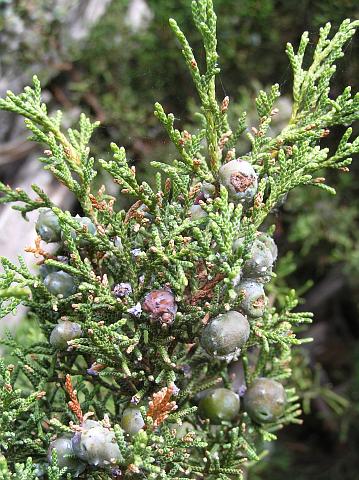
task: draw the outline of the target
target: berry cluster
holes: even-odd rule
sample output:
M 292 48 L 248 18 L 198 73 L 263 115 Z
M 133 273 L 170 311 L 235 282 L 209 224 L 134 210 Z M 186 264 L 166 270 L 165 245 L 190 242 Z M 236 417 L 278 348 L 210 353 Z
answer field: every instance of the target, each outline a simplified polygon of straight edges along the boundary
M 251 321 L 263 316 L 267 303 L 263 285 L 270 280 L 274 263 L 278 255 L 278 249 L 272 237 L 259 231 L 250 249 L 248 257 L 243 264 L 241 277 L 235 287 L 239 300 L 239 311 L 229 310 L 210 320 L 203 330 L 200 341 L 202 347 L 210 357 L 230 361 L 239 357 L 242 348 L 249 339 Z M 284 413 L 286 402 L 285 390 L 281 384 L 271 378 L 256 378 L 249 387 L 244 397 L 244 409 L 255 423 L 269 423 L 277 421 Z M 256 172 L 248 162 L 239 159 L 233 160 L 222 166 L 219 172 L 219 183 L 227 189 L 232 203 L 242 204 L 245 209 L 250 208 L 257 192 L 258 183 Z M 238 393 L 226 388 L 209 389 L 202 397 L 199 403 L 199 413 L 201 418 L 208 419 L 214 424 L 232 420 L 236 417 L 240 409 L 240 400 Z M 165 318 L 172 322 L 177 310 L 172 293 L 167 290 L 157 290 L 149 293 L 144 300 L 143 309 L 150 313 L 150 317 L 160 319 L 163 323 Z M 214 185 L 203 182 L 201 191 L 190 211 L 191 220 L 202 220 L 208 216 L 205 210 L 205 201 L 214 197 L 217 189 Z M 233 252 L 235 253 L 244 245 L 244 238 L 239 238 L 233 242 Z
M 277 257 L 277 248 L 272 238 L 267 233 L 259 232 L 251 246 L 242 267 L 241 276 L 234 287 L 238 298 L 238 310 L 224 311 L 207 322 L 201 333 L 200 344 L 209 358 L 230 361 L 238 359 L 242 349 L 248 342 L 251 331 L 251 322 L 263 316 L 266 306 L 264 284 L 270 279 L 273 265 Z M 112 429 L 98 421 L 84 420 L 72 438 L 67 436 L 59 437 L 51 443 L 47 460 L 51 461 L 52 451 L 56 448 L 59 466 L 66 467 L 75 477 L 83 472 L 87 465 L 102 467 L 121 464 L 121 454 Z M 243 407 L 254 423 L 269 423 L 277 421 L 284 413 L 286 402 L 286 394 L 282 385 L 271 378 L 256 378 L 247 390 L 242 384 Z M 233 160 L 221 167 L 218 183 L 227 189 L 232 201 L 246 209 L 250 208 L 257 190 L 257 175 L 249 163 L 241 160 Z M 233 421 L 242 409 L 238 387 L 233 389 L 220 387 L 203 391 L 198 400 L 198 413 L 200 418 L 214 424 Z M 171 326 L 175 320 L 178 308 L 175 296 L 168 285 L 163 288 L 149 291 L 141 300 L 139 310 L 145 312 L 149 321 L 167 328 Z M 54 295 L 61 298 L 66 298 L 76 292 L 75 281 L 70 274 L 44 264 L 40 268 L 40 274 L 47 289 Z M 67 319 L 61 319 L 53 329 L 50 336 L 50 343 L 56 350 L 66 350 L 70 341 L 81 337 L 83 333 L 80 325 Z M 36 230 L 45 242 L 60 242 L 62 255 L 64 252 L 63 237 L 56 215 L 50 210 L 46 209 L 40 213 L 36 226 Z M 134 406 L 122 410 L 121 427 L 130 439 L 146 426 L 140 410 Z M 190 211 L 191 220 L 201 220 L 205 223 L 208 215 L 205 210 L 207 200 L 212 201 L 216 194 L 216 186 L 203 182 L 202 189 Z M 133 295 L 133 286 L 126 281 L 112 287 L 113 296 L 120 299 Z M 173 425 L 177 438 L 181 438 L 195 429 L 189 421 Z M 86 217 L 76 217 L 76 221 L 83 226 L 84 231 L 96 236 L 96 226 Z M 89 243 L 72 229 L 71 236 L 81 251 L 89 247 Z M 245 238 L 239 238 L 233 242 L 233 255 L 244 247 Z M 65 255 L 57 256 L 65 265 L 71 260 Z
M 75 434 L 71 436 L 62 436 L 57 438 L 51 442 L 48 453 L 48 462 L 51 463 L 54 449 L 57 454 L 57 463 L 60 468 L 66 467 L 68 472 L 76 477 L 83 473 L 87 465 L 98 467 L 110 467 L 119 464 L 122 458 L 115 436 L 115 432 L 101 422 L 87 419 L 78 426 Z M 134 435 L 140 431 L 145 425 L 140 411 L 136 407 L 125 409 L 122 415 L 121 427 L 129 437 Z
M 70 259 L 66 251 L 66 247 L 58 218 L 51 209 L 45 208 L 39 213 L 35 228 L 41 239 L 47 243 L 58 243 L 58 251 L 55 259 L 65 265 L 70 264 Z M 77 292 L 77 287 L 75 279 L 68 272 L 42 262 L 39 269 L 39 272 L 45 286 L 51 294 L 60 299 L 66 299 Z M 78 323 L 60 319 L 59 324 L 54 327 L 50 335 L 50 343 L 55 349 L 62 350 L 66 349 L 68 345 L 68 341 L 81 337 L 82 333 L 81 327 Z M 77 216 L 73 219 L 82 227 L 84 233 L 89 233 L 96 236 L 96 228 L 92 221 L 87 217 L 81 217 Z M 77 244 L 79 248 L 84 251 L 89 245 L 88 241 L 72 229 L 70 232 L 72 238 Z
M 236 281 L 235 290 L 239 299 L 239 311 L 231 310 L 221 314 L 210 320 L 203 330 L 201 338 L 201 345 L 210 357 L 231 361 L 240 355 L 241 349 L 249 339 L 252 321 L 263 316 L 267 304 L 263 284 L 270 281 L 273 265 L 278 255 L 278 249 L 273 239 L 267 233 L 259 232 L 251 246 L 248 259 L 243 262 L 241 277 Z M 279 419 L 284 413 L 286 402 L 286 395 L 283 386 L 275 380 L 268 378 L 256 378 L 249 387 L 244 396 L 244 409 L 255 423 L 270 423 Z M 219 183 L 228 190 L 229 197 L 234 204 L 242 204 L 247 210 L 252 204 L 257 191 L 258 184 L 256 172 L 248 162 L 238 159 L 224 164 L 219 171 Z M 238 393 L 226 388 L 218 388 L 207 391 L 200 401 L 199 406 L 200 417 L 209 419 L 213 424 L 217 424 L 224 420 L 230 421 L 236 417 L 240 409 L 240 400 Z M 233 243 L 234 254 L 243 247 L 245 238 L 238 238 Z M 191 212 L 194 219 L 203 218 L 205 212 L 201 209 L 200 215 L 197 209 Z M 211 194 L 206 186 L 206 194 L 202 198 L 210 198 Z

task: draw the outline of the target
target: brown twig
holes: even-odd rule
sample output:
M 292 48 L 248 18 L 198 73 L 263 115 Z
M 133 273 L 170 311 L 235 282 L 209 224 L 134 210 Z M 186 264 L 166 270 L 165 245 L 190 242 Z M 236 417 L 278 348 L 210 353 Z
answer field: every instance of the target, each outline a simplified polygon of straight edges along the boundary
M 41 238 L 38 234 L 35 239 L 35 247 L 26 247 L 25 250 L 26 252 L 33 253 L 37 259 L 40 255 L 41 256 L 46 259 L 56 259 L 56 256 L 50 254 L 41 248 L 40 243 L 41 245 Z
M 208 299 L 212 297 L 214 288 L 217 284 L 225 278 L 225 275 L 221 274 L 217 274 L 214 278 L 206 283 L 201 289 L 194 293 L 190 299 L 190 303 L 191 305 L 195 305 L 199 302 L 198 301 L 202 300 L 206 298 Z
M 138 208 L 142 205 L 142 202 L 139 200 L 133 204 L 129 209 L 127 212 L 124 222 L 126 224 L 133 218 L 143 218 L 144 214 L 141 212 L 137 212 Z
M 157 427 L 165 421 L 168 416 L 170 412 L 176 410 L 178 407 L 175 401 L 169 401 L 174 391 L 174 387 L 172 384 L 171 386 L 162 388 L 160 391 L 153 394 L 152 399 L 149 403 L 149 408 L 147 412 L 147 416 L 152 418 L 155 427 Z
M 68 394 L 70 398 L 68 405 L 70 409 L 76 416 L 80 422 L 81 423 L 82 423 L 84 418 L 82 410 L 79 402 L 77 396 L 77 392 L 73 387 L 70 375 L 68 373 L 66 376 L 65 385 L 65 389 Z
M 97 210 L 102 211 L 106 211 L 106 210 L 111 213 L 113 212 L 113 207 L 115 200 L 116 199 L 112 198 L 107 202 L 105 199 L 101 200 L 97 199 L 94 195 L 90 194 L 89 198 L 93 207 Z

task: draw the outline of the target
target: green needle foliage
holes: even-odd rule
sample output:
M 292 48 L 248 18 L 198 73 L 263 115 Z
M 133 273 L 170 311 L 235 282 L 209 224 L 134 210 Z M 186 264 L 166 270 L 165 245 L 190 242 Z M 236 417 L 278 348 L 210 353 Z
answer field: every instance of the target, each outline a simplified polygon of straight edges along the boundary
M 220 71 L 217 50 L 216 17 L 211 0 L 192 1 L 193 18 L 204 44 L 204 62 L 198 60 L 177 23 L 172 18 L 169 23 L 178 40 L 201 102 L 197 129 L 191 133 L 179 129 L 175 116 L 156 103 L 155 114 L 177 149 L 179 157 L 170 164 L 155 162 L 156 188 L 138 180 L 124 149 L 112 143 L 113 160 L 99 160 L 99 164 L 134 202 L 129 211 L 117 211 L 114 198 L 106 194 L 104 187 L 95 193 L 92 186 L 96 173 L 88 145 L 96 125 L 82 115 L 77 129 L 61 130 L 61 112 L 51 117 L 41 99 L 40 81 L 34 76 L 33 85 L 17 96 L 9 91 L 0 108 L 22 115 L 33 139 L 46 147 L 41 163 L 76 196 L 90 224 L 82 224 L 68 212 L 61 211 L 44 192 L 34 184 L 35 199 L 23 192 L 0 183 L 1 203 L 13 202 L 24 217 L 32 210 L 51 211 L 61 233 L 55 254 L 48 253 L 38 238 L 33 252 L 43 257 L 42 267 L 47 274 L 32 274 L 20 256 L 17 265 L 2 257 L 3 271 L 0 276 L 0 317 L 5 316 L 21 304 L 29 308 L 28 322 L 38 322 L 46 339 L 24 346 L 9 335 L 0 341 L 11 350 L 12 363 L 0 362 L 0 479 L 71 478 L 79 474 L 80 478 L 215 479 L 243 479 L 245 469 L 262 458 L 262 442 L 275 440 L 277 430 L 287 423 L 300 423 L 301 405 L 291 379 L 292 348 L 308 340 L 298 339 L 296 333 L 313 318 L 310 313 L 294 312 L 299 300 L 294 290 L 280 303 L 267 302 L 261 316 L 249 316 L 250 337 L 231 355 L 209 355 L 201 346 L 202 331 L 217 316 L 236 309 L 244 314 L 243 291 L 238 286 L 239 278 L 246 279 L 249 261 L 256 260 L 253 249 L 262 231 L 271 223 L 271 213 L 282 203 L 290 190 L 301 185 L 312 185 L 335 193 L 317 173 L 324 168 L 347 170 L 352 155 L 359 151 L 359 139 L 351 139 L 350 124 L 359 117 L 359 95 L 352 96 L 349 86 L 334 100 L 329 94 L 336 63 L 359 23 L 345 20 L 331 39 L 329 23 L 322 29 L 311 61 L 307 54 L 308 34 L 304 33 L 297 51 L 289 44 L 286 49 L 294 73 L 293 110 L 289 124 L 273 139 L 268 133 L 280 93 L 278 84 L 257 97 L 258 126 L 247 126 L 244 113 L 233 127 L 228 120 L 229 98 L 217 99 L 216 78 Z M 241 397 L 257 377 L 268 377 L 284 385 L 287 399 L 283 412 L 270 422 L 254 422 L 243 407 L 218 425 L 198 414 L 198 402 L 212 388 L 225 387 Z M 111 445 L 116 447 L 115 458 L 97 462 L 76 453 L 62 458 L 58 450 L 47 456 L 50 441 L 67 435 L 74 443 L 87 429 L 84 419 L 89 411 L 111 438 Z M 242 135 L 248 135 L 252 149 L 241 159 L 253 167 L 259 181 L 249 205 L 235 200 L 221 174 L 221 168 L 234 158 Z M 321 141 L 335 124 L 348 126 L 334 154 L 321 145 Z M 144 422 L 137 433 L 129 435 L 122 418 L 129 406 L 138 408 Z M 65 349 L 54 341 L 54 331 L 70 322 L 78 324 L 81 333 L 65 338 Z M 70 291 L 57 295 L 50 275 L 60 271 L 72 282 Z M 70 460 L 84 465 L 76 474 L 69 465 Z M 179 434 L 180 428 L 189 424 L 189 433 Z M 162 302 L 156 302 L 156 290 L 161 290 Z M 239 238 L 239 248 L 232 247 Z

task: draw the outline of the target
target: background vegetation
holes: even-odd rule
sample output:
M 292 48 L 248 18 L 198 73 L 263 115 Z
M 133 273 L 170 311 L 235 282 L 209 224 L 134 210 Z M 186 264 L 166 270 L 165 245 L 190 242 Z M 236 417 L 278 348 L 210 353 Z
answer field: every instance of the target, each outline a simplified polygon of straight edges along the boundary
M 359 430 L 359 162 L 355 158 L 350 175 L 334 175 L 330 182 L 338 191 L 335 199 L 316 189 L 293 192 L 284 209 L 279 209 L 277 215 L 277 238 L 280 248 L 280 261 L 275 289 L 283 293 L 290 287 L 302 288 L 304 309 L 315 311 L 315 321 L 309 333 L 316 340 L 304 350 L 298 351 L 296 380 L 305 397 L 304 425 L 286 428 L 265 462 L 251 471 L 250 480 L 283 479 L 291 475 L 295 479 L 352 480 L 357 477 Z M 95 137 L 96 149 L 104 158 L 109 154 L 105 148 L 111 138 L 130 151 L 138 169 L 149 182 L 148 164 L 151 160 L 169 157 L 173 155 L 153 114 L 153 102 L 158 99 L 170 111 L 175 112 L 179 125 L 185 126 L 194 107 L 195 96 L 186 69 L 178 54 L 176 43 L 167 26 L 167 18 L 175 17 L 187 33 L 192 44 L 196 46 L 198 40 L 191 24 L 188 0 L 148 0 L 143 21 L 139 26 L 129 14 L 130 0 L 112 0 L 86 40 L 66 46 L 63 65 L 51 71 L 51 53 L 62 41 L 61 30 L 64 14 L 61 10 L 47 11 L 45 2 L 29 2 L 36 5 L 31 11 L 28 2 L 0 2 L 0 33 L 9 45 L 18 39 L 16 61 L 30 74 L 35 63 L 40 76 L 46 79 L 53 106 L 67 110 L 71 122 L 71 113 L 76 105 L 103 123 Z M 359 6 L 355 0 L 302 1 L 292 0 L 217 0 L 215 4 L 219 21 L 219 47 L 223 96 L 228 95 L 240 111 L 247 108 L 257 90 L 280 79 L 281 89 L 285 94 L 290 72 L 284 50 L 286 42 L 297 43 L 304 29 L 314 34 L 327 20 L 337 27 L 344 18 L 359 18 Z M 358 90 L 359 44 L 357 38 L 349 45 L 346 57 L 340 64 L 334 91 L 338 94 L 348 83 Z M 11 163 L 0 169 L 0 179 L 11 182 L 17 169 Z M 280 110 L 278 123 L 287 115 L 289 97 L 278 106 Z M 3 68 L 7 68 L 15 60 L 5 53 L 0 56 Z M 16 30 L 16 19 L 20 19 L 28 31 Z M 26 326 L 22 325 L 17 335 L 23 335 Z M 304 283 L 310 277 L 313 284 Z

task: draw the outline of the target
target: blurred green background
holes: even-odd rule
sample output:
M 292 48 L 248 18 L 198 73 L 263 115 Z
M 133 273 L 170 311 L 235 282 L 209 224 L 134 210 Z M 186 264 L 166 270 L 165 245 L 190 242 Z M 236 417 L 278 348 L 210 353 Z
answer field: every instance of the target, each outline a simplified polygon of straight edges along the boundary
M 154 101 L 160 101 L 168 111 L 172 111 L 181 127 L 196 128 L 191 115 L 198 101 L 177 44 L 168 26 L 168 17 L 175 17 L 186 33 L 200 60 L 199 37 L 191 23 L 190 0 L 120 0 L 94 1 L 44 0 L 20 1 L 0 0 L 0 93 L 9 88 L 18 91 L 37 73 L 46 88 L 46 99 L 54 110 L 59 108 L 65 111 L 65 123 L 71 125 L 81 110 L 102 123 L 95 136 L 94 152 L 98 158 L 109 155 L 108 143 L 112 140 L 125 146 L 141 175 L 151 181 L 149 161 L 174 158 L 175 154 L 152 113 Z M 359 476 L 359 278 L 359 160 L 355 158 L 350 173 L 322 172 L 337 190 L 336 198 L 316 189 L 300 189 L 290 194 L 286 203 L 275 215 L 276 237 L 280 250 L 280 260 L 277 267 L 278 276 L 271 289 L 278 298 L 292 287 L 298 288 L 303 298 L 302 308 L 315 312 L 315 322 L 306 335 L 315 337 L 314 342 L 296 353 L 293 368 L 293 378 L 304 399 L 304 425 L 288 427 L 279 434 L 279 441 L 269 446 L 266 460 L 249 471 L 250 480 L 287 479 L 289 474 L 295 480 L 356 480 Z M 297 44 L 303 31 L 308 30 L 314 44 L 320 26 L 330 20 L 334 30 L 344 18 L 359 18 L 359 3 L 354 0 L 285 0 L 214 0 L 217 12 L 221 75 L 217 84 L 219 99 L 229 94 L 234 114 L 247 110 L 250 122 L 255 126 L 253 103 L 257 90 L 279 82 L 283 96 L 278 103 L 279 115 L 273 128 L 279 129 L 290 113 L 291 73 L 284 50 L 287 41 Z M 8 116 L 1 116 L 0 121 L 0 179 L 16 184 L 18 171 L 29 162 L 30 151 L 10 148 L 22 134 L 21 127 Z M 340 61 L 332 90 L 337 95 L 348 83 L 358 90 L 359 66 L 359 44 L 357 38 L 348 45 L 345 58 Z M 341 132 L 334 130 L 327 143 L 331 149 L 336 145 Z M 99 184 L 108 182 L 103 174 L 98 180 Z M 243 138 L 242 151 L 249 147 Z M 115 193 L 114 187 L 108 184 L 108 191 Z

